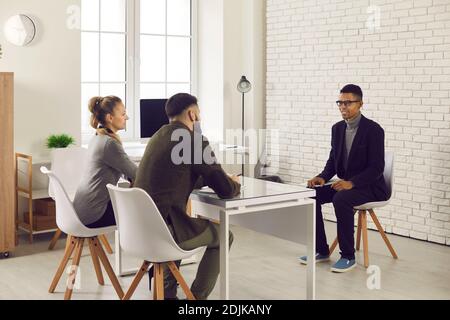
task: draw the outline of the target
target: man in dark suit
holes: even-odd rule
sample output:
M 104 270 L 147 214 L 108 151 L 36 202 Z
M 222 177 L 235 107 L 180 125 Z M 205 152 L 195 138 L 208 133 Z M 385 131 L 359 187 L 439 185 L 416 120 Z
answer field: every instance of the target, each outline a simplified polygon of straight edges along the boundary
M 330 268 L 334 272 L 347 272 L 356 266 L 354 243 L 354 207 L 368 202 L 388 200 L 389 192 L 383 176 L 384 166 L 384 130 L 375 122 L 363 116 L 360 109 L 363 105 L 363 94 L 360 87 L 352 84 L 345 86 L 341 91 L 337 104 L 344 120 L 335 124 L 332 128 L 331 151 L 324 170 L 319 175 L 308 181 L 308 187 L 316 189 L 316 262 L 328 261 L 330 256 L 324 226 L 321 205 L 332 202 L 334 207 L 337 220 L 337 227 L 338 239 L 342 257 Z M 330 185 L 324 185 L 336 174 L 340 180 Z M 303 264 L 308 263 L 304 255 L 299 261 Z
M 206 299 L 214 288 L 220 270 L 219 259 L 219 226 L 207 220 L 189 217 L 186 212 L 187 202 L 193 189 L 206 185 L 212 188 L 220 198 L 231 198 L 240 193 L 239 178 L 235 176 L 229 177 L 217 162 L 209 144 L 206 138 L 202 136 L 200 126 L 200 110 L 198 106 L 196 97 L 186 94 L 177 94 L 168 100 L 166 106 L 166 112 L 171 124 L 162 127 L 150 140 L 138 169 L 135 183 L 135 187 L 144 189 L 153 199 L 176 241 L 183 250 L 190 250 L 204 246 L 208 247 L 199 265 L 197 274 L 191 288 L 192 292 L 197 299 Z M 177 283 L 171 272 L 165 266 L 164 273 L 165 298 L 170 299 L 176 299 L 177 289 Z M 230 245 L 234 239 L 230 231 Z

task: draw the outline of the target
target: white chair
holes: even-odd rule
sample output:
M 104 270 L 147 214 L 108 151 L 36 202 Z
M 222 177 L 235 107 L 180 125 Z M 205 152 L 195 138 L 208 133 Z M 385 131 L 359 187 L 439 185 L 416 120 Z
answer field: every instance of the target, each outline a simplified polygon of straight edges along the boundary
M 186 251 L 180 248 L 174 240 L 168 228 L 152 198 L 143 190 L 138 188 L 124 189 L 109 184 L 107 187 L 111 197 L 119 233 L 120 244 L 122 249 L 130 254 L 144 259 L 142 266 L 136 274 L 134 279 L 123 299 L 124 300 L 130 299 L 142 278 L 149 268 L 152 262 L 154 266 L 154 300 L 164 300 L 163 271 L 163 265 L 167 264 L 170 270 L 182 288 L 189 300 L 196 300 L 174 262 L 178 260 L 186 259 L 201 251 L 204 247 L 197 248 L 190 251 Z
M 49 289 L 50 294 L 54 292 L 59 281 L 73 252 L 75 251 L 73 258 L 71 271 L 68 285 L 65 294 L 65 300 L 69 300 L 71 297 L 78 267 L 80 262 L 84 241 L 88 240 L 89 247 L 99 285 L 104 285 L 104 281 L 100 264 L 99 259 L 102 263 L 120 299 L 122 298 L 124 294 L 122 289 L 113 270 L 98 238 L 99 235 L 112 232 L 116 230 L 116 226 L 92 229 L 87 227 L 80 221 L 71 201 L 61 182 L 57 176 L 45 167 L 41 167 L 41 172 L 48 176 L 52 185 L 56 206 L 56 221 L 59 229 L 69 235 L 71 240 L 66 248 L 65 253 Z
M 371 217 L 394 259 L 399 259 L 395 251 L 385 233 L 373 209 L 376 208 L 380 208 L 385 206 L 390 202 L 393 193 L 394 175 L 394 153 L 386 150 L 385 155 L 385 166 L 383 175 L 388 188 L 389 196 L 388 200 L 384 201 L 366 203 L 360 206 L 354 207 L 355 212 L 358 211 L 358 220 L 357 233 L 356 250 L 359 251 L 360 247 L 361 234 L 362 234 L 363 240 L 364 266 L 367 268 L 369 266 L 368 247 L 367 224 L 367 216 L 366 212 L 368 211 Z M 338 244 L 338 238 L 336 238 L 330 248 L 330 256 L 333 252 Z
M 87 163 L 88 151 L 86 148 L 78 147 L 70 147 L 66 148 L 61 148 L 52 150 L 51 161 L 51 170 L 60 180 L 71 201 L 73 201 L 78 186 L 80 182 Z M 49 184 L 48 192 L 50 197 L 54 198 L 54 193 L 52 185 Z
M 88 157 L 88 151 L 86 148 L 78 147 L 70 147 L 68 148 L 52 149 L 51 170 L 60 180 L 71 201 L 74 199 L 78 186 L 85 171 Z M 62 232 L 58 228 L 49 245 L 49 250 L 53 249 Z M 105 247 L 106 251 L 110 254 L 113 253 L 112 249 L 104 235 L 100 235 L 99 238 Z M 50 197 L 54 199 L 54 191 L 51 183 L 49 183 L 48 192 Z M 71 242 L 69 237 L 67 243 Z

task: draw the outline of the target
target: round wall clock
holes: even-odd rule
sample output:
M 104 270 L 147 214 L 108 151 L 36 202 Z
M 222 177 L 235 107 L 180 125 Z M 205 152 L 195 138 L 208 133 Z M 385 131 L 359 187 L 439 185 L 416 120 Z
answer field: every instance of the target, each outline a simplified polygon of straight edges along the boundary
M 17 46 L 25 46 L 32 42 L 35 37 L 36 33 L 36 28 L 34 23 L 32 19 L 27 16 L 22 14 L 18 14 L 11 17 L 7 20 L 4 26 L 4 34 L 7 41 Z

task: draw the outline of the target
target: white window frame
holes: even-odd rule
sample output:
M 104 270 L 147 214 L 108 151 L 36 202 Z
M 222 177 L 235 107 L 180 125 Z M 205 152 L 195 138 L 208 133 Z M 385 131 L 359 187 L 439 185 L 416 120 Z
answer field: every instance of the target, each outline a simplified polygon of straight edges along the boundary
M 130 119 L 126 130 L 120 132 L 121 137 L 124 142 L 145 142 L 149 139 L 140 139 L 140 132 L 140 52 L 140 0 L 126 0 L 126 29 L 124 33 L 126 37 L 125 68 L 126 75 L 125 79 L 126 91 L 125 89 L 127 113 Z M 198 95 L 198 4 L 198 0 L 191 0 L 191 68 L 190 66 L 191 77 L 190 81 L 191 87 L 191 94 Z M 92 136 L 86 132 L 82 132 L 82 143 L 87 144 Z M 108 32 L 85 30 L 81 30 L 81 32 L 91 32 L 108 33 Z M 167 76 L 167 57 L 166 59 L 166 78 Z M 100 5 L 99 15 L 101 15 L 101 0 Z M 80 82 L 83 84 L 93 82 Z M 166 38 L 172 35 L 164 35 Z M 167 91 L 167 80 L 166 83 L 166 93 Z M 104 83 L 109 82 L 99 82 L 99 84 Z M 87 109 L 87 106 L 82 107 Z
M 129 21 L 129 3 L 136 0 L 126 0 L 125 17 L 125 22 L 126 28 L 124 32 L 114 31 L 115 32 L 101 30 L 101 17 L 102 13 L 101 9 L 102 5 L 102 1 L 99 1 L 99 30 L 89 30 L 81 29 L 81 33 L 94 33 L 99 34 L 99 40 L 98 44 L 99 48 L 99 75 L 98 81 L 82 81 L 80 85 L 87 84 L 98 84 L 100 91 L 101 84 L 125 84 L 125 103 L 127 106 L 130 95 L 129 94 L 130 79 L 134 78 L 131 78 L 128 72 L 128 66 L 129 65 L 125 64 L 125 81 L 101 81 L 100 77 L 101 75 L 101 65 L 100 61 L 101 57 L 101 34 L 120 34 L 125 35 L 126 42 L 125 51 L 125 57 L 127 57 L 129 48 L 129 41 L 130 35 L 128 27 Z M 93 129 L 88 131 L 84 131 L 81 128 L 82 140 L 82 144 L 87 144 L 92 137 Z M 130 133 L 128 130 L 122 132 L 121 135 L 124 139 L 130 139 Z M 82 108 L 87 108 L 86 102 L 84 100 L 83 103 Z

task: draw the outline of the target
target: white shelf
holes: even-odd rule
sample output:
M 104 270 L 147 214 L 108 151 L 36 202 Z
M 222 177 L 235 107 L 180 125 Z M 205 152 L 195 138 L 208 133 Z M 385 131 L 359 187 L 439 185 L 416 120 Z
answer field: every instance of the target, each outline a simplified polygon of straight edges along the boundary
M 57 231 L 59 229 L 50 229 L 46 230 L 40 230 L 38 231 L 34 230 L 32 231 L 32 235 L 41 234 L 52 233 Z M 26 224 L 22 225 L 20 225 L 19 224 L 18 229 L 27 233 L 30 233 L 29 227 L 27 229 L 24 225 Z M 28 224 L 26 225 L 29 226 Z
M 46 166 L 51 164 L 51 160 L 50 160 L 46 158 L 38 158 L 33 157 L 32 160 L 32 165 L 36 165 L 34 166 L 41 165 Z M 18 158 L 18 161 L 24 161 L 22 162 L 28 161 L 27 159 L 23 158 Z
M 48 189 L 37 189 L 32 191 L 32 200 L 41 199 L 49 198 Z M 20 191 L 18 193 L 19 196 L 29 199 L 29 195 L 27 193 Z

